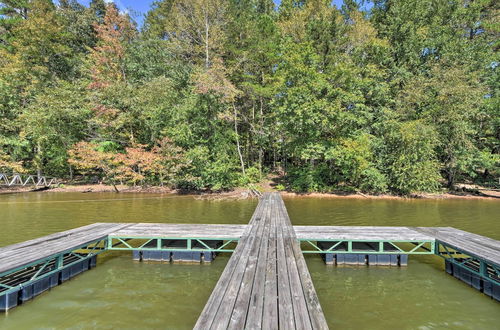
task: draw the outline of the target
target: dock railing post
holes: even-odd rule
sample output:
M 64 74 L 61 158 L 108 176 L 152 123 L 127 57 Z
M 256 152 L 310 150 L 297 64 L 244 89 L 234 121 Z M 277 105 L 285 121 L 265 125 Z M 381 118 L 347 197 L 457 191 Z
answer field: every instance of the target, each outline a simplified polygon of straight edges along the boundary
M 347 244 L 348 245 L 347 248 L 347 252 L 351 253 L 353 252 L 352 249 L 352 241 L 348 241 Z
M 480 264 L 480 273 L 483 278 L 487 278 L 488 276 L 487 269 L 487 265 L 483 260 L 479 260 Z
M 63 254 L 60 254 L 57 258 L 57 269 L 59 269 L 63 267 Z

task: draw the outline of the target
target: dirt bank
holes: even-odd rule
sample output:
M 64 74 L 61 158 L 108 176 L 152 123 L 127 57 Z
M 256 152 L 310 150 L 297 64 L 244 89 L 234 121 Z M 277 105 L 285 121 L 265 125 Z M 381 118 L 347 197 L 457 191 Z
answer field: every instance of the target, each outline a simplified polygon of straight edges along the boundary
M 404 200 L 413 199 L 500 199 L 500 192 L 491 191 L 487 191 L 479 193 L 461 192 L 452 192 L 428 194 L 421 194 L 409 196 L 400 196 L 387 194 L 375 195 L 359 193 L 347 193 L 343 192 L 323 193 L 298 193 L 282 191 L 282 196 L 292 198 L 296 197 L 327 198 L 368 199 L 384 199 L 395 200 L 400 199 Z M 132 187 L 134 186 L 118 185 L 116 187 L 120 193 L 146 193 L 159 194 L 182 195 L 192 195 L 204 199 L 240 199 L 256 197 L 254 192 L 246 188 L 237 188 L 233 190 L 224 192 L 196 191 L 184 191 L 171 189 L 167 187 L 153 186 L 144 187 L 140 186 Z M 87 185 L 63 185 L 45 190 L 43 192 L 54 192 L 61 193 L 68 192 L 79 193 L 92 193 L 115 192 L 115 188 L 111 185 L 97 184 Z M 13 187 L 9 188 L 0 188 L 0 194 L 5 193 L 18 193 L 36 191 L 35 189 L 23 187 Z M 257 188 L 262 192 L 271 191 L 277 191 L 269 185 L 264 183 Z
M 457 193 L 453 192 L 428 194 L 417 194 L 409 196 L 387 195 L 389 194 L 374 195 L 358 193 L 304 193 L 282 192 L 282 197 L 302 197 L 325 198 L 335 198 L 358 199 L 383 199 L 398 200 L 421 199 L 496 199 L 500 198 L 500 196 L 491 196 L 479 195 L 471 193 Z

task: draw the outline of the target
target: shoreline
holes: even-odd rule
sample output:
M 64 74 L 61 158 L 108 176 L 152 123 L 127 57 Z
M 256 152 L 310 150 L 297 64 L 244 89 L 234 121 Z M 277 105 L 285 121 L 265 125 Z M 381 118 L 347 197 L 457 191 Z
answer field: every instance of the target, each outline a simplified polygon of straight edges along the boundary
M 364 199 L 387 200 L 408 200 L 431 199 L 435 200 L 454 199 L 473 199 L 500 200 L 500 192 L 494 191 L 487 191 L 487 193 L 457 192 L 429 193 L 404 196 L 385 194 L 376 195 L 359 193 L 341 192 L 322 193 L 318 192 L 304 193 L 299 193 L 287 191 L 280 191 L 283 197 L 290 198 L 322 198 L 345 199 Z M 193 196 L 205 199 L 242 199 L 251 198 L 256 196 L 253 192 L 246 188 L 236 188 L 230 191 L 217 192 L 203 191 L 187 191 L 177 190 L 165 187 L 155 186 L 148 187 L 136 186 L 117 185 L 119 193 L 132 193 L 159 194 L 185 196 Z M 0 188 L 0 194 L 25 193 L 29 192 L 58 193 L 116 193 L 115 189 L 112 185 L 96 184 L 86 184 L 82 185 L 67 185 L 45 189 L 35 189 L 24 187 Z M 263 192 L 278 191 L 267 185 L 262 190 Z

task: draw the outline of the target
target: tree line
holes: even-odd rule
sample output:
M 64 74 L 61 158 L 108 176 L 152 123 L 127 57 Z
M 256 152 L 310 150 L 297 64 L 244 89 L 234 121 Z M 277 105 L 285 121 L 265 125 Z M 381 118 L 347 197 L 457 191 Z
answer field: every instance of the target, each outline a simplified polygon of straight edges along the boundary
M 78 176 L 113 183 L 167 185 L 175 188 L 221 190 L 254 183 L 273 171 L 281 176 L 279 188 L 297 191 L 356 191 L 405 194 L 438 190 L 462 181 L 493 183 L 500 174 L 500 83 L 498 50 L 500 46 L 499 2 L 490 0 L 377 0 L 369 2 L 346 0 L 339 9 L 328 0 L 282 0 L 278 7 L 270 0 L 162 0 L 154 2 L 141 28 L 125 13 L 103 0 L 92 0 L 87 7 L 74 0 L 2 0 L 0 7 L 0 171 L 36 172 L 67 178 Z

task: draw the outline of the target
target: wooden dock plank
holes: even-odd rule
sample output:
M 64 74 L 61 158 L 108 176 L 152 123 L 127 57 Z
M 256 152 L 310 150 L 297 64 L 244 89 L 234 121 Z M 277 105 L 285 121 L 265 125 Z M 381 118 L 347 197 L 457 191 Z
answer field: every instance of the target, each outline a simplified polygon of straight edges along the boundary
M 322 309 L 315 306 L 308 306 L 309 302 L 320 304 L 318 299 L 311 299 L 311 295 L 316 296 L 308 271 L 292 226 L 281 198 L 278 194 L 265 194 L 262 198 L 251 222 L 242 237 L 226 268 L 231 267 L 235 269 L 221 277 L 195 326 L 196 329 L 237 329 L 246 328 L 255 329 L 259 328 L 272 329 L 328 329 L 323 315 L 318 316 L 314 312 Z
M 291 287 L 290 276 L 286 258 L 285 237 L 284 238 L 283 228 L 284 224 L 279 215 L 279 211 L 277 209 L 277 214 L 275 215 L 277 232 L 277 265 L 278 275 L 277 279 L 278 295 L 278 315 L 279 327 L 285 329 L 295 329 L 296 327 L 293 307 L 292 290 L 296 289 Z
M 404 227 L 385 227 L 363 226 L 294 226 L 294 228 L 297 238 L 302 239 L 319 240 L 323 239 L 327 240 L 331 239 L 346 240 L 387 240 L 416 241 L 433 240 L 434 238 L 430 235 L 425 234 L 412 228 Z
M 500 267 L 500 241 L 495 240 L 490 238 L 456 229 L 451 227 L 416 227 L 415 230 L 425 234 L 431 236 L 435 239 L 454 247 L 464 252 L 470 253 L 472 255 L 492 263 Z
M 264 274 L 259 274 L 257 269 L 260 264 L 265 264 L 267 260 L 267 246 L 270 226 L 268 220 L 270 216 L 271 208 L 267 207 L 265 210 L 263 215 L 265 219 L 259 226 L 262 231 L 258 236 L 259 240 L 255 244 L 253 253 L 248 257 L 248 261 L 245 270 L 245 274 L 241 284 L 233 310 L 229 325 L 229 329 L 240 329 L 244 328 L 248 315 L 249 308 L 252 298 L 256 298 L 257 292 L 263 292 L 264 280 Z
M 231 279 L 240 260 L 245 252 L 245 248 L 249 248 L 250 232 L 252 228 L 252 225 L 260 219 L 264 204 L 263 203 L 259 203 L 250 221 L 250 225 L 246 227 L 242 236 L 236 248 L 228 262 L 212 293 L 195 325 L 194 329 L 210 329 L 212 325 L 217 312 L 228 289 Z
M 245 249 L 235 271 L 235 276 L 233 276 L 214 320 L 212 328 L 217 329 L 226 329 L 228 326 L 233 314 L 236 322 L 241 317 L 246 317 L 248 302 L 250 298 L 251 288 L 259 251 L 258 248 L 262 239 L 262 235 L 264 226 L 259 223 L 255 225 L 250 235 L 251 239 L 247 244 Z
M 241 237 L 248 225 L 233 225 L 211 224 L 171 224 L 161 223 L 155 224 L 143 223 L 139 223 L 132 226 L 111 233 L 110 236 L 121 237 L 133 237 L 164 238 L 168 237 L 183 238 L 194 238 L 217 239 L 237 239 Z
M 82 227 L 67 231 L 54 234 L 28 241 L 7 246 L 0 249 L 0 273 L 30 264 L 39 260 L 42 260 L 56 254 L 73 250 L 78 247 L 96 240 L 102 239 L 107 237 L 109 233 L 130 225 L 132 224 L 108 223 L 98 223 L 96 224 Z
M 2 247 L 0 247 L 0 257 L 6 253 L 10 254 L 17 249 L 30 246 L 34 246 L 39 243 L 48 241 L 60 238 L 65 236 L 77 234 L 82 232 L 89 231 L 95 228 L 97 228 L 103 225 L 102 223 L 94 223 L 89 225 L 80 227 L 65 231 L 55 233 L 41 237 L 30 240 L 17 243 Z
M 307 307 L 308 308 L 310 321 L 313 329 L 327 329 L 328 327 L 326 320 L 317 295 L 309 272 L 299 244 L 297 241 L 295 230 L 290 230 L 290 238 L 292 241 L 292 248 L 296 259 L 296 263 Z M 288 222 L 290 222 L 286 208 L 282 199 L 280 197 L 280 202 L 283 206 L 282 211 Z
M 248 328 L 253 329 L 263 328 L 264 329 L 272 329 L 278 319 L 278 289 L 277 278 L 278 274 L 277 265 L 277 230 L 276 209 L 274 209 L 270 221 L 270 231 L 268 239 L 268 250 L 266 266 L 266 275 L 262 311 L 255 311 L 255 314 L 262 313 L 262 320 L 258 319 L 257 314 L 250 319 L 251 314 L 247 323 Z M 258 323 L 260 321 L 262 325 L 260 328 Z

